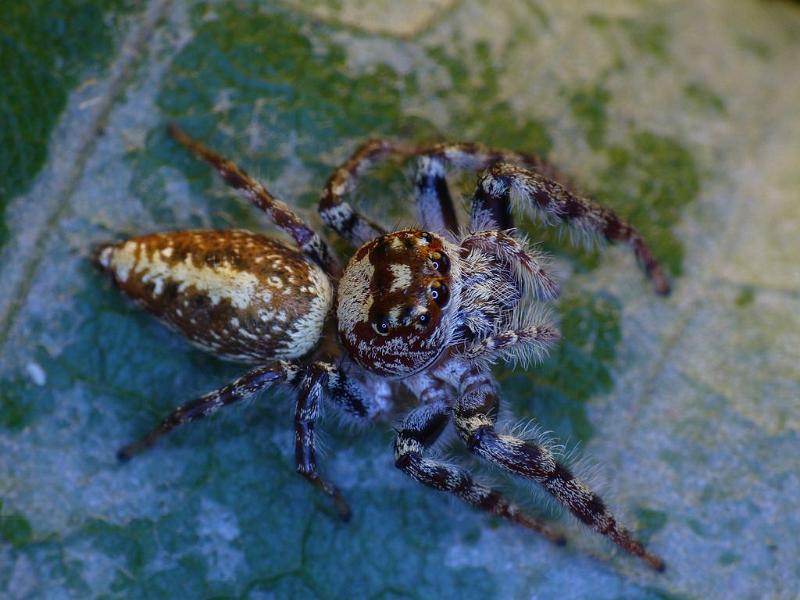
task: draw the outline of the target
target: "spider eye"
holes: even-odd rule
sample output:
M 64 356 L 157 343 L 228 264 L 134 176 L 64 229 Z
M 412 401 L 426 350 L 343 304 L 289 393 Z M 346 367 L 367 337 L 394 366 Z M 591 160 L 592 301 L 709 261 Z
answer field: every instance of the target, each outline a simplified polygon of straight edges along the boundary
M 421 232 L 421 238 L 428 243 L 430 243 L 431 242 L 433 238 L 431 234 L 427 232 L 423 232 L 422 234 Z
M 430 259 L 435 270 L 443 274 L 448 272 L 450 268 L 450 261 L 448 257 L 444 254 L 437 251 L 429 254 L 429 259 Z
M 432 284 L 430 292 L 430 296 L 436 303 L 440 307 L 444 307 L 449 300 L 449 289 L 447 285 L 438 281 Z
M 383 335 L 388 335 L 389 330 L 390 326 L 388 319 L 384 318 L 380 318 L 372 323 L 373 328 L 378 334 Z
M 417 318 L 419 323 L 425 325 L 429 322 L 430 318 L 428 314 L 426 313 L 421 313 Z

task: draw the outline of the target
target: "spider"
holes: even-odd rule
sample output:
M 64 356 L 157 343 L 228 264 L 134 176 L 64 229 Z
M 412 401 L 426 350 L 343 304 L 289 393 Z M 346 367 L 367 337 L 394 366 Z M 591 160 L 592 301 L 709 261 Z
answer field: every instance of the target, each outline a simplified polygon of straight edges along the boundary
M 354 418 L 369 422 L 387 411 L 393 394 L 404 388 L 417 402 L 395 431 L 394 458 L 396 467 L 426 486 L 453 494 L 475 507 L 535 531 L 559 545 L 566 541 L 558 531 L 525 513 L 501 493 L 476 481 L 464 467 L 438 459 L 432 446 L 450 422 L 472 454 L 540 485 L 582 522 L 659 571 L 664 561 L 646 550 L 612 514 L 602 499 L 561 464 L 546 446 L 497 430 L 499 398 L 489 367 L 497 359 L 523 362 L 542 356 L 560 337 L 556 327 L 543 319 L 536 307 L 557 297 L 559 289 L 544 260 L 513 227 L 512 207 L 552 225 L 567 225 L 579 238 L 592 237 L 628 244 L 661 295 L 670 289 L 661 267 L 637 231 L 612 212 L 577 194 L 565 177 L 536 156 L 468 143 L 414 145 L 384 140 L 368 140 L 329 177 L 318 207 L 322 220 L 357 250 L 343 269 L 324 241 L 301 218 L 237 165 L 210 150 L 171 123 L 169 133 L 197 157 L 211 164 L 226 182 L 267 215 L 297 246 L 244 230 L 193 230 L 146 235 L 98 247 L 94 259 L 122 292 L 199 347 L 223 359 L 258 365 L 235 381 L 178 407 L 144 437 L 118 450 L 118 458 L 125 462 L 180 425 L 198 420 L 271 386 L 286 384 L 296 388 L 295 453 L 297 471 L 332 500 L 341 519 L 348 520 L 352 514 L 339 489 L 319 472 L 315 450 L 316 424 L 323 398 Z M 415 188 L 420 228 L 387 231 L 344 201 L 364 171 L 385 159 L 406 160 L 417 157 Z M 472 201 L 469 227 L 460 231 L 445 175 L 447 165 L 481 173 Z

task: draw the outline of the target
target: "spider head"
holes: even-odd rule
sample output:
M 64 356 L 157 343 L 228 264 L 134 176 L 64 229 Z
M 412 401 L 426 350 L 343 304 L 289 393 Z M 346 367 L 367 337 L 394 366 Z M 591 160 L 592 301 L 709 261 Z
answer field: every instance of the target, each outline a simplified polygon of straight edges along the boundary
M 337 308 L 338 328 L 340 339 L 350 354 L 362 367 L 384 376 L 401 376 L 413 374 L 432 364 L 443 352 L 452 337 L 453 306 L 459 291 L 457 248 L 437 235 L 417 230 L 403 230 L 384 235 L 362 246 L 351 259 L 342 276 L 339 287 Z

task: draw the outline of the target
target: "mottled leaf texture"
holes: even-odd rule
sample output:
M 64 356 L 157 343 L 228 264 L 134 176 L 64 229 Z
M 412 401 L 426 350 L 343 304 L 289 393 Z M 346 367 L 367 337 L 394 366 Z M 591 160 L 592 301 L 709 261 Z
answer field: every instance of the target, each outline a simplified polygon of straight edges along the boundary
M 0 20 L 0 570 L 2 598 L 794 598 L 800 588 L 797 450 L 800 446 L 800 80 L 800 7 L 796 2 L 646 1 L 583 3 L 462 0 L 417 1 L 145 2 L 5 2 Z M 170 120 L 241 165 L 321 229 L 313 207 L 331 169 L 370 136 L 426 142 L 455 138 L 541 154 L 569 176 L 580 191 L 623 215 L 643 234 L 672 277 L 674 291 L 668 298 L 656 297 L 625 249 L 570 248 L 568 235 L 519 218 L 518 225 L 553 258 L 564 292 L 555 307 L 564 339 L 545 362 L 525 369 L 497 366 L 506 423 L 531 423 L 563 442 L 573 469 L 600 489 L 610 505 L 668 565 L 664 574 L 653 573 L 551 506 L 535 488 L 483 467 L 482 478 L 570 539 L 563 548 L 418 485 L 394 468 L 391 445 L 398 415 L 363 430 L 342 424 L 332 408 L 325 411 L 320 466 L 353 506 L 352 520 L 344 525 L 325 498 L 293 472 L 292 399 L 274 391 L 175 432 L 135 460 L 119 466 L 113 454 L 181 403 L 230 382 L 245 371 L 192 348 L 122 298 L 89 263 L 94 245 L 138 234 L 203 226 L 271 230 L 265 219 L 165 134 Z M 350 202 L 390 228 L 413 223 L 411 167 L 388 164 L 365 177 Z M 453 174 L 454 198 L 469 198 L 476 176 Z M 454 442 L 443 453 L 473 469 L 473 458 Z

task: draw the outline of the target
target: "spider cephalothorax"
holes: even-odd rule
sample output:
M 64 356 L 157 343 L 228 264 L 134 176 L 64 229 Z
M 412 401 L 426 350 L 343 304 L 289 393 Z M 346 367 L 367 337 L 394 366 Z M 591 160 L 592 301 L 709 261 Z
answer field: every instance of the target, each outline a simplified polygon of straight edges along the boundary
M 450 299 L 460 294 L 461 277 L 457 246 L 432 233 L 414 230 L 404 230 L 385 235 L 362 246 L 351 259 L 340 280 L 337 313 L 340 338 L 352 357 L 363 367 L 380 375 L 391 376 L 411 375 L 427 367 L 438 358 L 453 336 L 455 305 Z
M 128 460 L 177 426 L 204 417 L 272 385 L 287 384 L 296 387 L 295 454 L 297 471 L 333 499 L 340 517 L 348 520 L 351 511 L 337 487 L 322 477 L 317 467 L 315 430 L 321 401 L 327 400 L 352 417 L 369 420 L 386 411 L 392 391 L 403 386 L 419 403 L 401 420 L 395 442 L 395 466 L 414 479 L 434 489 L 448 492 L 476 507 L 539 532 L 552 541 L 563 543 L 563 535 L 528 515 L 499 492 L 476 482 L 466 469 L 433 456 L 432 447 L 449 422 L 474 455 L 543 486 L 578 519 L 655 568 L 664 568 L 661 559 L 647 552 L 615 518 L 601 500 L 544 446 L 497 430 L 499 399 L 489 366 L 497 359 L 515 359 L 523 364 L 542 355 L 558 338 L 558 331 L 534 306 L 556 298 L 559 290 L 544 261 L 513 228 L 512 204 L 545 222 L 569 225 L 578 238 L 597 237 L 629 245 L 661 294 L 670 289 L 660 267 L 638 232 L 611 212 L 573 193 L 562 175 L 536 157 L 467 143 L 416 147 L 380 140 L 368 141 L 331 175 L 318 206 L 322 220 L 357 250 L 343 272 L 324 241 L 288 207 L 235 165 L 171 126 L 171 134 L 196 155 L 211 163 L 227 182 L 269 215 L 273 222 L 294 239 L 296 247 L 247 231 L 188 231 L 146 235 L 97 248 L 96 261 L 122 291 L 194 343 L 220 357 L 259 365 L 232 383 L 177 408 L 146 436 L 118 451 L 119 459 Z M 387 232 L 343 201 L 361 171 L 387 156 L 420 157 L 416 180 L 416 201 L 421 228 Z M 468 228 L 460 229 L 445 177 L 444 164 L 484 171 L 474 195 Z
M 408 376 L 430 367 L 450 346 L 471 347 L 494 332 L 525 321 L 525 315 L 515 310 L 527 291 L 540 299 L 552 299 L 559 289 L 543 269 L 536 255 L 510 234 L 497 231 L 465 236 L 458 244 L 434 233 L 416 230 L 404 230 L 384 235 L 360 247 L 346 267 L 340 281 L 337 313 L 340 338 L 352 357 L 364 368 L 383 376 Z

